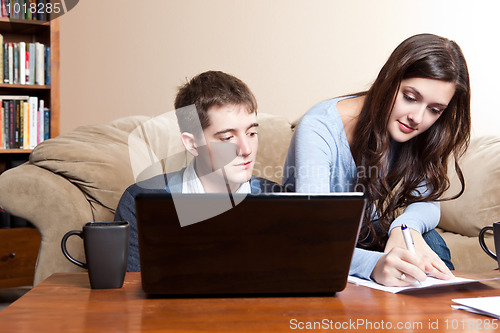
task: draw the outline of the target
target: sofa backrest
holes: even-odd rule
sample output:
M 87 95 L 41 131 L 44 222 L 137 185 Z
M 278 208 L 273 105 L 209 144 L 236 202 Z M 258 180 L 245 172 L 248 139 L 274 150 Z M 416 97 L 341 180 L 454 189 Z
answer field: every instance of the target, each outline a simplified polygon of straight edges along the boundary
M 103 221 L 112 219 L 120 197 L 126 188 L 137 181 L 165 172 L 175 171 L 187 166 L 191 158 L 185 151 L 180 140 L 180 135 L 176 119 L 169 113 L 159 117 L 131 116 L 118 119 L 107 124 L 82 126 L 64 135 L 45 141 L 36 147 L 30 156 L 30 163 L 46 169 L 67 179 L 81 190 L 91 205 L 95 221 Z M 259 123 L 259 148 L 254 175 L 267 178 L 281 183 L 282 170 L 292 132 L 291 124 L 286 118 L 262 113 L 258 115 Z
M 465 192 L 458 199 L 441 202 L 441 219 L 439 225 L 442 229 L 471 237 L 476 237 L 482 228 L 500 220 L 500 138 L 493 136 L 485 136 L 472 139 L 467 151 L 459 161 L 465 180 Z M 451 185 L 443 197 L 448 198 L 460 192 L 460 182 L 454 168 L 453 159 L 450 160 L 448 173 Z

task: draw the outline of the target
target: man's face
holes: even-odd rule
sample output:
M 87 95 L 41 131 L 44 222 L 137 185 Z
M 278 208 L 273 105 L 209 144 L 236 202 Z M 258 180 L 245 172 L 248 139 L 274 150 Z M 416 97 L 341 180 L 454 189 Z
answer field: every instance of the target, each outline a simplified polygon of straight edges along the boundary
M 218 173 L 224 171 L 223 176 L 227 184 L 234 188 L 247 181 L 251 178 L 255 162 L 258 146 L 257 128 L 258 126 L 256 112 L 250 113 L 246 105 L 224 105 L 222 106 L 213 106 L 207 111 L 210 125 L 202 131 L 208 148 L 208 156 L 204 157 L 200 155 L 198 161 L 200 157 L 204 160 L 206 166 L 210 165 L 212 170 Z

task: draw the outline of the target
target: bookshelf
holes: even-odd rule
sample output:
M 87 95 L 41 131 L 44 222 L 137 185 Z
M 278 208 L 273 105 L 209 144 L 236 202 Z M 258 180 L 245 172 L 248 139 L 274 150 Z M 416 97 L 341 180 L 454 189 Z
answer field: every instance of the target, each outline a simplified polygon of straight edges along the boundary
M 59 50 L 59 19 L 57 18 L 50 21 L 37 21 L 10 19 L 6 17 L 0 17 L 0 32 L 3 36 L 3 43 L 16 43 L 20 42 L 31 43 L 38 42 L 50 46 L 50 59 L 51 63 L 50 74 L 50 85 L 16 84 L 0 83 L 0 95 L 18 95 L 35 96 L 45 101 L 45 105 L 49 107 L 50 111 L 50 137 L 55 137 L 59 135 L 60 127 L 60 105 Z M 0 149 L 0 173 L 13 166 L 23 160 L 28 160 L 31 149 Z
M 38 21 L 11 19 L 4 17 L 0 17 L 0 33 L 3 37 L 3 43 L 34 43 L 39 42 L 50 47 L 50 84 L 41 85 L 33 84 L 16 84 L 0 82 L 0 95 L 19 96 L 36 96 L 38 100 L 43 99 L 45 104 L 50 110 L 50 137 L 57 137 L 60 132 L 60 89 L 59 66 L 59 22 L 58 18 L 48 21 Z M 9 226 L 0 226 L 0 255 L 2 259 L 0 265 L 0 288 L 12 287 L 32 284 L 36 260 L 41 239 L 38 230 L 28 225 L 19 227 L 13 224 Z M 32 149 L 0 149 L 0 174 L 7 170 L 27 161 Z M 10 215 L 6 212 L 2 212 L 11 219 Z

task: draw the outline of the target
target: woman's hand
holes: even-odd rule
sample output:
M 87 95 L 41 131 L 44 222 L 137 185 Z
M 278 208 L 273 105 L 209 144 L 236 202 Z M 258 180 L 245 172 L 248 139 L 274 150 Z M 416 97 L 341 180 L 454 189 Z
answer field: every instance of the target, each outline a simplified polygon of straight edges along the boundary
M 379 260 L 372 273 L 372 278 L 378 283 L 389 286 L 405 286 L 410 285 L 418 281 L 425 281 L 426 275 L 430 275 L 436 278 L 446 280 L 455 277 L 439 257 L 427 244 L 420 233 L 410 228 L 415 247 L 415 254 L 411 253 L 407 250 L 400 226 L 393 229 L 386 245 L 385 250 L 386 255 Z
M 399 247 L 395 247 L 379 259 L 372 272 L 371 278 L 378 283 L 387 286 L 397 286 L 399 287 L 412 285 L 418 281 L 424 281 L 427 277 L 424 266 L 416 255 L 405 249 Z

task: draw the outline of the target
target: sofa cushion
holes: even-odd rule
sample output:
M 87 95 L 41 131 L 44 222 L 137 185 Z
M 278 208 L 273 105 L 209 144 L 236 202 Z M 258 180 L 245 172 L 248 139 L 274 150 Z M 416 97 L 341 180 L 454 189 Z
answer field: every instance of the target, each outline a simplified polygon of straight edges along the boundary
M 465 180 L 465 191 L 462 196 L 457 199 L 441 203 L 441 219 L 439 225 L 442 229 L 471 237 L 477 237 L 479 232 L 484 226 L 491 225 L 495 222 L 500 221 L 500 138 L 489 136 L 472 139 L 467 151 L 459 161 Z M 448 171 L 452 187 L 444 194 L 445 198 L 457 194 L 460 190 L 460 184 L 452 163 Z

